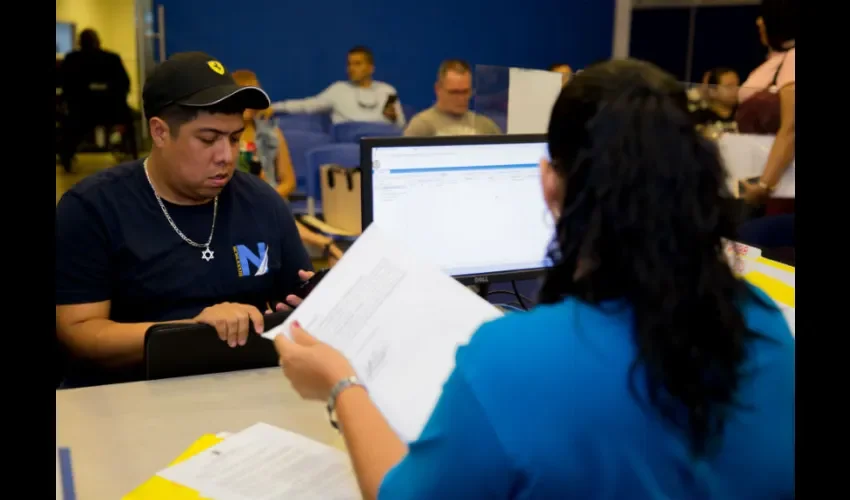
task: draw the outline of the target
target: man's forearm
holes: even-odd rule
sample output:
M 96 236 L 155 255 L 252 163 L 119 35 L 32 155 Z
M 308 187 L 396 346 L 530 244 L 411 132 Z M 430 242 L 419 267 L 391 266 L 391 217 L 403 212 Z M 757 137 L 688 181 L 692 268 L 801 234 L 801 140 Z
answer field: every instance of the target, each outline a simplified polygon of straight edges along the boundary
M 277 112 L 293 114 L 306 113 L 317 113 L 324 112 L 330 109 L 330 104 L 324 100 L 316 97 L 301 99 L 293 99 L 272 103 L 272 109 Z
M 272 103 L 269 109 L 270 109 L 274 112 L 284 113 L 288 112 L 287 105 L 287 101 L 279 101 L 275 102 L 272 102 Z
M 85 357 L 113 367 L 133 364 L 141 362 L 144 356 L 144 341 L 146 330 L 156 323 L 119 323 L 106 319 L 92 319 L 68 327 L 66 337 L 71 338 L 74 349 Z
M 364 388 L 355 385 L 339 394 L 336 404 L 336 413 L 364 499 L 375 499 L 382 481 L 391 468 L 400 462 L 409 449 L 391 428 L 384 417 L 372 401 Z
M 277 186 L 277 190 L 279 195 L 285 199 L 288 199 L 289 195 L 294 191 L 296 186 L 294 179 L 286 179 Z

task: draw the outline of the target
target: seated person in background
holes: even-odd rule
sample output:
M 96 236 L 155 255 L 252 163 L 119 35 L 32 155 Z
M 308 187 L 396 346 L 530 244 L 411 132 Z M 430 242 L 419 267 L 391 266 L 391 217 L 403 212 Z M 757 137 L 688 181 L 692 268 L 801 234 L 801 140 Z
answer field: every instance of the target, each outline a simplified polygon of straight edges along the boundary
M 514 313 L 481 326 L 469 343 L 457 349 L 455 366 L 419 438 L 409 444 L 401 441 L 381 414 L 344 356 L 294 325 L 291 340 L 280 334 L 275 340 L 285 375 L 302 397 L 329 401 L 344 437 L 364 498 L 395 499 L 483 498 L 566 499 L 794 499 L 795 490 L 795 341 L 781 312 L 765 293 L 735 276 L 724 254 L 722 239 L 734 235 L 737 211 L 726 195 L 725 173 L 717 147 L 691 127 L 684 88 L 670 75 L 649 64 L 632 60 L 616 60 L 589 67 L 564 87 L 553 108 L 548 130 L 548 158 L 541 159 L 542 196 L 556 223 L 549 254 L 553 262 L 541 290 L 542 305 L 527 313 Z
M 240 139 L 240 164 L 243 171 L 250 171 L 254 156 L 261 168 L 257 169 L 260 176 L 276 189 L 280 196 L 287 200 L 296 188 L 296 177 L 285 138 L 281 130 L 271 121 L 259 116 L 268 114 L 265 110 L 261 111 L 246 109 L 243 115 L 245 130 Z M 296 220 L 296 224 L 300 238 L 304 242 L 324 249 L 331 265 L 342 257 L 342 251 L 331 238 L 312 231 Z M 255 73 L 249 70 L 238 70 L 233 72 L 234 79 L 238 85 L 261 88 Z
M 235 169 L 240 139 L 244 129 L 243 110 L 268 108 L 270 99 L 260 88 L 238 86 L 220 62 L 201 52 L 179 53 L 157 66 L 147 80 L 142 94 L 153 145 L 150 157 L 105 169 L 77 183 L 61 198 L 56 209 L 56 334 L 73 356 L 66 385 L 92 385 L 142 379 L 145 331 L 156 322 L 194 322 L 214 325 L 221 340 L 233 347 L 244 344 L 251 325 L 259 333 L 263 328 L 263 310 L 282 307 L 282 300 L 296 306 L 298 298 L 286 295 L 310 276 L 311 263 L 297 233 L 295 223 L 286 203 L 266 182 Z
M 438 72 L 438 78 L 435 84 L 436 103 L 432 107 L 421 112 L 413 117 L 404 132 L 404 136 L 486 135 L 502 133 L 499 127 L 489 118 L 469 110 L 469 102 L 472 95 L 472 81 L 471 68 L 467 62 L 459 60 L 447 60 L 440 65 Z
M 566 85 L 569 81 L 573 73 L 572 69 L 569 65 L 561 63 L 557 63 L 559 64 L 554 64 L 549 67 L 547 71 L 561 73 L 562 77 L 562 85 Z
M 347 65 L 348 81 L 337 81 L 316 96 L 310 98 L 277 102 L 272 104 L 273 111 L 284 113 L 317 113 L 330 112 L 332 123 L 355 122 L 374 122 L 395 124 L 402 128 L 405 123 L 405 117 L 395 88 L 389 84 L 371 79 L 375 69 L 372 51 L 362 45 L 349 50 L 347 57 Z M 390 96 L 396 96 L 393 103 Z
M 79 36 L 79 49 L 66 55 L 61 65 L 61 74 L 59 80 L 62 86 L 62 95 L 67 108 L 67 115 L 62 125 L 63 131 L 59 154 L 60 160 L 65 170 L 72 171 L 72 162 L 78 147 L 87 134 L 99 126 L 129 125 L 131 121 L 131 112 L 127 102 L 130 85 L 129 77 L 119 55 L 101 48 L 99 37 L 93 29 L 86 29 Z
M 240 137 L 240 155 L 238 167 L 245 172 L 257 174 L 277 190 L 280 195 L 286 199 L 296 189 L 296 177 L 285 138 L 281 130 L 270 120 L 265 119 L 268 114 L 265 110 L 246 109 L 243 114 L 244 130 Z M 247 70 L 236 70 L 232 75 L 237 85 L 261 88 L 254 72 Z M 251 172 L 250 157 L 257 156 L 259 167 L 257 172 Z
M 734 127 L 740 81 L 738 74 L 732 69 L 722 67 L 713 69 L 704 75 L 702 86 L 699 90 L 698 97 L 691 105 L 692 115 L 698 127 L 721 127 L 725 129 Z

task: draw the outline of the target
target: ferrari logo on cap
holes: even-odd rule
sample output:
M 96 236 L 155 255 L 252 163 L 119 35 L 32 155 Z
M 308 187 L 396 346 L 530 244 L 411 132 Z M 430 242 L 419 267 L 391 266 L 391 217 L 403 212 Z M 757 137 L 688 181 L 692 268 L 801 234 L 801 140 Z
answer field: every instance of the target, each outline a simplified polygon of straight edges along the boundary
M 219 62 L 215 60 L 212 60 L 208 62 L 209 67 L 215 72 L 220 75 L 223 75 L 225 71 L 223 65 Z

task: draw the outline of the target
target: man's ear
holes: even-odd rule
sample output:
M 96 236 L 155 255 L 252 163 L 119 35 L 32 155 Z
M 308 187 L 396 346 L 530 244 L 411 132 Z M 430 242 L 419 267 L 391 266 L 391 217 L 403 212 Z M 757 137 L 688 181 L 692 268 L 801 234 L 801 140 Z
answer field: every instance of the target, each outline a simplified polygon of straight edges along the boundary
M 149 129 L 153 143 L 158 147 L 162 147 L 166 145 L 170 138 L 171 131 L 169 126 L 165 121 L 158 117 L 154 117 L 149 120 Z

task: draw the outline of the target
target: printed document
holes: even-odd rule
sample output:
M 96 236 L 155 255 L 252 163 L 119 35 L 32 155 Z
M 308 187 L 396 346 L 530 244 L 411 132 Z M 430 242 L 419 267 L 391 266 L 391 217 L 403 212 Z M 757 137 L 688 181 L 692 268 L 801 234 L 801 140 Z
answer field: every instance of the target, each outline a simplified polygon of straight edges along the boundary
M 361 497 L 349 459 L 346 453 L 297 434 L 263 423 L 258 423 L 248 428 L 230 436 L 220 443 L 184 461 L 160 471 L 157 475 L 163 478 L 195 490 L 200 497 L 218 500 L 271 500 L 295 498 L 309 500 L 355 500 Z
M 384 234 L 378 224 L 372 224 L 358 239 L 341 260 L 282 325 L 265 332 L 263 336 L 271 339 L 282 333 L 289 336 L 291 323 L 296 320 L 313 336 L 339 350 L 345 355 L 367 387 L 371 397 L 401 439 L 410 442 L 418 437 L 441 394 L 443 385 L 454 368 L 457 347 L 466 343 L 481 324 L 502 314 L 498 309 L 444 273 L 434 264 Z

